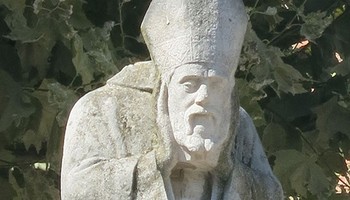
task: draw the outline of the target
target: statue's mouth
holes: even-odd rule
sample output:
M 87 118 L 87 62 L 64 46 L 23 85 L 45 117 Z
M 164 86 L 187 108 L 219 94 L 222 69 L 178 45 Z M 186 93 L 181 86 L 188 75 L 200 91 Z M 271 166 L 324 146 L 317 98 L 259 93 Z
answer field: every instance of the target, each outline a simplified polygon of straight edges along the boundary
M 207 110 L 202 107 L 198 106 L 192 106 L 185 112 L 185 116 L 184 118 L 186 126 L 186 131 L 187 135 L 192 135 L 194 127 L 199 124 L 194 123 L 197 119 L 201 119 L 201 126 L 205 127 L 208 125 L 209 127 L 210 123 L 212 125 L 218 124 L 216 122 L 216 118 L 213 113 Z

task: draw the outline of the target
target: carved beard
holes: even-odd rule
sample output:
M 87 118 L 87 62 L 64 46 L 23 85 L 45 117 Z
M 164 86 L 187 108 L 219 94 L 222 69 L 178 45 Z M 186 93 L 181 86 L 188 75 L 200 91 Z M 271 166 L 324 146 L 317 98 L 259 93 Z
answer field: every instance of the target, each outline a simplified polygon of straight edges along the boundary
M 217 119 L 213 113 L 208 111 L 201 107 L 194 104 L 184 113 L 183 121 L 177 122 L 177 127 L 173 127 L 174 133 L 174 137 L 178 144 L 190 152 L 194 152 L 203 153 L 210 151 L 215 143 L 215 127 L 217 127 Z
M 196 129 L 193 134 L 188 136 L 188 135 L 180 139 L 175 136 L 175 139 L 179 145 L 183 147 L 186 151 L 194 153 L 203 153 L 207 152 L 211 150 L 214 144 L 214 142 L 210 139 L 205 139 L 200 136 L 200 134 L 196 133 Z M 183 133 L 179 133 L 178 135 L 184 135 Z

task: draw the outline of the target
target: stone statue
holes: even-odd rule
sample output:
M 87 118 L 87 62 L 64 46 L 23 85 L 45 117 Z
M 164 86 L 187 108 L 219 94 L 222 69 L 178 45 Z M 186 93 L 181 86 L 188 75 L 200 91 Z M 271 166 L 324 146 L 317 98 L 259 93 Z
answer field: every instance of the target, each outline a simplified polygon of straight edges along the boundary
M 62 168 L 62 200 L 91 199 L 142 199 L 146 200 L 157 199 L 183 199 L 278 200 L 283 199 L 283 193 L 280 185 L 272 172 L 252 121 L 248 115 L 238 104 L 234 76 L 247 24 L 245 9 L 241 0 L 153 0 L 140 27 L 153 60 L 128 66 L 108 81 L 106 85 L 86 95 L 77 102 L 70 114 L 66 131 Z

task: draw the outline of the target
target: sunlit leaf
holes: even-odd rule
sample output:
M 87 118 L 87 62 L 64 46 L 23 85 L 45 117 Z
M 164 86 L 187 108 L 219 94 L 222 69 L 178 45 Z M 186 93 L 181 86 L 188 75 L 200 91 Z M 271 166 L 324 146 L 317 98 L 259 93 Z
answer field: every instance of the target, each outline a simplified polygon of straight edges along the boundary
M 50 163 L 34 163 L 33 166 L 34 169 L 38 169 L 44 171 L 49 171 L 50 167 Z
M 271 7 L 269 6 L 264 13 L 264 14 L 269 15 L 276 15 L 277 13 L 277 8 L 275 7 Z

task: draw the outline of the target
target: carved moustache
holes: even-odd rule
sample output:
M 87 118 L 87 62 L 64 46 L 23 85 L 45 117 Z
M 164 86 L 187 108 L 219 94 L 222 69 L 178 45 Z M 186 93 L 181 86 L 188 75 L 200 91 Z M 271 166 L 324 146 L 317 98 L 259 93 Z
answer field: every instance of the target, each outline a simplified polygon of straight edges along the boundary
M 196 116 L 200 115 L 203 116 L 207 116 L 211 118 L 214 122 L 215 124 L 216 122 L 216 118 L 212 112 L 210 112 L 202 107 L 195 104 L 188 109 L 186 111 L 184 115 L 184 119 L 186 127 L 186 134 L 188 135 L 192 135 L 193 133 L 193 121 L 195 117 Z

